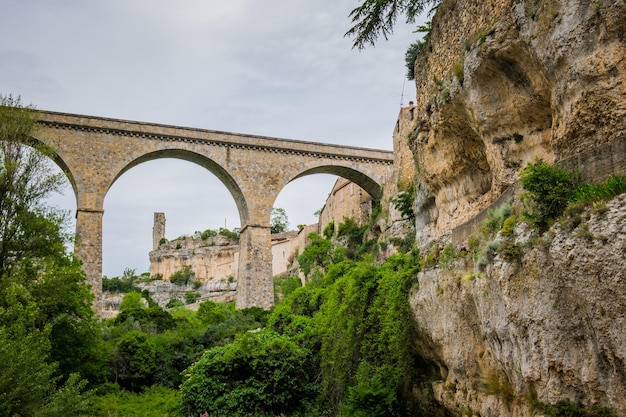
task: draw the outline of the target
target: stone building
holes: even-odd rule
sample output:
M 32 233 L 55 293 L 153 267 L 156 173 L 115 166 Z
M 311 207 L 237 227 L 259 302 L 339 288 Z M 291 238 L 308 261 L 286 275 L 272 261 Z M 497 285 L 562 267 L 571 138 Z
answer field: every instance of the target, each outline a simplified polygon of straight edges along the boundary
M 325 204 L 320 213 L 319 220 L 319 232 L 321 233 L 328 224 L 333 222 L 337 225 L 342 222 L 345 217 L 353 218 L 359 226 L 368 223 L 371 214 L 373 201 L 371 196 L 355 183 L 339 176 L 327 199 Z

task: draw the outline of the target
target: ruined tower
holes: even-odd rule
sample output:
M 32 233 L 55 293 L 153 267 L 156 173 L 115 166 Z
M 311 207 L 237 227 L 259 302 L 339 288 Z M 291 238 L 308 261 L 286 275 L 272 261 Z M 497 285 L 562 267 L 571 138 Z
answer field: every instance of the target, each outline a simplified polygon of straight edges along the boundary
M 159 246 L 160 242 L 165 236 L 165 214 L 161 212 L 154 212 L 153 239 L 153 250 L 157 250 Z

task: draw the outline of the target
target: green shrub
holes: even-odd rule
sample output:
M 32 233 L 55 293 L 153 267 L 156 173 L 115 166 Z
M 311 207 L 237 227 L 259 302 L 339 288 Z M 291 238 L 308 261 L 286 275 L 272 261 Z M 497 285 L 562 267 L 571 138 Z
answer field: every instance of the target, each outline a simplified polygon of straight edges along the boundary
M 317 393 L 314 368 L 310 366 L 310 353 L 288 338 L 271 331 L 262 331 L 255 333 L 243 333 L 232 344 L 212 348 L 205 352 L 202 358 L 185 371 L 180 391 L 185 408 L 193 415 L 205 412 L 220 415 L 266 415 L 291 414 L 305 410 L 306 406 L 315 400 Z
M 184 295 L 184 299 L 186 304 L 190 304 L 194 303 L 200 298 L 200 294 L 198 292 L 194 291 L 187 291 Z
M 130 331 L 122 336 L 117 344 L 113 358 L 113 364 L 117 381 L 121 386 L 132 391 L 138 391 L 145 387 L 150 385 L 152 381 L 152 373 L 155 367 L 155 352 L 146 334 L 138 331 Z
M 219 228 L 218 234 L 226 237 L 232 240 L 237 241 L 239 240 L 239 232 L 240 231 L 236 230 L 231 231 L 225 228 Z
M 302 285 L 300 278 L 296 276 L 288 276 L 286 277 L 274 277 L 274 286 L 275 300 L 278 301 L 282 299 L 286 296 L 290 294 L 298 288 L 300 288 Z
M 418 42 L 411 43 L 405 53 L 406 76 L 408 80 L 414 80 L 415 64 L 416 59 L 422 51 L 424 47 L 425 43 L 421 41 L 416 41 Z
M 184 305 L 183 302 L 177 299 L 170 299 L 166 305 L 166 308 L 172 308 L 179 307 Z
M 309 243 L 301 255 L 298 256 L 298 261 L 300 269 L 307 278 L 311 273 L 314 267 L 319 267 L 325 268 L 331 263 L 331 257 L 332 243 L 328 240 L 323 238 L 316 233 L 312 233 L 307 236 Z
M 415 198 L 415 187 L 414 183 L 410 183 L 406 190 L 395 196 L 396 197 L 391 198 L 391 202 L 398 211 L 402 214 L 402 218 L 408 220 L 413 224 L 415 224 L 415 213 L 413 209 Z
M 587 202 L 595 202 L 610 199 L 615 196 L 626 192 L 626 176 L 622 175 L 614 175 L 607 179 L 605 182 L 592 184 L 584 183 L 579 184 L 573 191 L 572 196 L 572 201 Z
M 484 220 L 482 226 L 482 231 L 485 236 L 490 237 L 494 236 L 497 232 L 501 230 L 503 226 L 505 221 L 511 214 L 511 205 L 507 203 L 502 205 L 497 208 L 488 210 L 487 219 Z
M 143 417 L 147 416 L 170 417 L 184 417 L 180 409 L 180 397 L 178 390 L 159 386 L 152 386 L 139 394 L 126 391 L 120 391 L 119 388 L 115 391 L 93 397 L 91 400 L 92 405 L 89 411 L 89 416 L 96 417 L 109 417 L 113 416 L 126 417 Z
M 545 231 L 563 212 L 572 197 L 575 183 L 575 178 L 573 173 L 555 165 L 551 165 L 538 159 L 534 164 L 529 163 L 520 174 L 520 180 L 522 185 L 526 191 L 523 195 L 523 200 L 526 206 L 524 213 L 525 217 L 536 227 L 541 231 Z
M 199 234 L 202 240 L 206 240 L 211 237 L 217 236 L 218 232 L 214 230 L 208 229 Z
M 335 223 L 333 222 L 329 222 L 324 228 L 322 234 L 323 232 L 323 236 L 327 239 L 331 239 L 334 235 L 335 231 Z
M 195 274 L 189 265 L 185 265 L 179 270 L 172 274 L 169 279 L 171 283 L 178 285 L 185 285 L 192 280 Z

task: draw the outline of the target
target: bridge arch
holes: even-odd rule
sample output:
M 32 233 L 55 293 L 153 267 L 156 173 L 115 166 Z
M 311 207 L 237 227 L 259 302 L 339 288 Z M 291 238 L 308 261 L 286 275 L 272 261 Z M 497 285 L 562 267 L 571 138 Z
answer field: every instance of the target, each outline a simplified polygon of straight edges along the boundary
M 52 162 L 58 166 L 65 175 L 71 185 L 77 203 L 78 200 L 77 193 L 77 188 L 74 176 L 70 168 L 62 156 L 55 149 L 36 137 L 30 136 L 23 144 L 32 148 L 38 151 L 43 151 L 45 156 L 47 156 Z
M 322 165 L 320 166 L 308 169 L 300 173 L 290 180 L 289 179 L 288 183 L 302 177 L 317 174 L 330 174 L 339 176 L 347 179 L 353 182 L 362 188 L 377 201 L 382 197 L 382 186 L 369 176 L 354 168 L 337 165 Z
M 114 177 L 106 192 L 108 192 L 115 182 L 125 173 L 134 167 L 146 162 L 161 159 L 178 159 L 190 162 L 200 166 L 204 168 L 216 176 L 224 185 L 228 190 L 233 198 L 238 209 L 240 220 L 244 225 L 248 218 L 248 206 L 241 189 L 233 177 L 219 164 L 208 157 L 189 150 L 174 148 L 169 149 L 164 149 L 146 153 L 136 158 L 123 167 Z

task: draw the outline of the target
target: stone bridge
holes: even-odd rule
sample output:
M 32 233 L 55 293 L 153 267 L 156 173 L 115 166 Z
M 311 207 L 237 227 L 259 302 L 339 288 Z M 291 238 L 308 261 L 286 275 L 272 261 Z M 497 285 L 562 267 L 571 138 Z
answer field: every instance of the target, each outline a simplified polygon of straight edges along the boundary
M 270 219 L 273 203 L 285 185 L 297 178 L 316 173 L 334 174 L 355 182 L 377 200 L 382 196 L 382 185 L 390 178 L 393 165 L 393 152 L 386 151 L 189 128 L 44 111 L 39 111 L 39 119 L 42 125 L 35 138 L 53 148 L 55 161 L 67 175 L 75 193 L 77 202 L 75 255 L 83 261 L 87 277 L 99 301 L 101 293 L 102 256 L 102 223 L 104 199 L 109 189 L 120 176 L 130 169 L 144 162 L 161 158 L 178 158 L 198 164 L 217 176 L 229 190 L 237 205 L 241 223 L 237 308 L 253 306 L 268 308 L 273 305 L 273 290 L 270 240 Z

